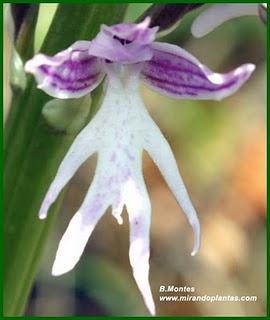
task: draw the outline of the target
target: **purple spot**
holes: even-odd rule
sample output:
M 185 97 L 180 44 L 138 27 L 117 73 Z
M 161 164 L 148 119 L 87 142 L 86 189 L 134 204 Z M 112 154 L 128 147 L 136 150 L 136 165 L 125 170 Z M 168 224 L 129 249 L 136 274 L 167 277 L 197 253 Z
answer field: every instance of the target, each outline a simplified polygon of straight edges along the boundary
M 103 208 L 102 199 L 100 199 L 96 198 L 91 204 L 92 205 L 83 209 L 83 210 L 87 211 L 87 214 L 84 214 L 83 217 L 83 225 L 84 223 L 87 225 L 90 223 L 95 223 L 95 220 L 99 217 L 100 213 Z
M 115 162 L 116 156 L 115 152 L 113 152 L 113 154 L 111 156 L 110 160 L 111 162 Z
M 101 199 L 96 199 L 92 205 L 91 210 L 92 211 L 95 213 L 99 211 L 100 210 L 102 206 L 100 200 Z
M 113 177 L 112 175 L 108 180 L 108 186 L 110 187 L 113 183 L 115 179 L 114 175 Z
M 126 148 L 125 147 L 124 151 L 128 158 L 132 161 L 136 160 L 135 159 L 135 157 L 134 156 L 130 154 L 129 150 Z
M 123 173 L 121 180 L 123 182 L 127 181 L 128 179 L 131 175 L 131 170 L 129 169 L 127 169 L 125 173 Z
M 137 218 L 133 220 L 132 223 L 133 228 L 132 232 L 134 237 L 140 237 L 144 232 L 144 224 L 142 219 L 141 218 Z

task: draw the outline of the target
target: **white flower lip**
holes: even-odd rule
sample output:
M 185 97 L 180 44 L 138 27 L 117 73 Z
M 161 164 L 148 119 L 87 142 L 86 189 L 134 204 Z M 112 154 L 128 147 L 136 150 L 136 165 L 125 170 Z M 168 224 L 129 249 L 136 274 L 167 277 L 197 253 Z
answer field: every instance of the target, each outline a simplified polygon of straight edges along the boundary
M 120 24 L 110 27 L 103 26 L 101 31 L 93 41 L 78 41 L 68 48 L 52 57 L 39 54 L 25 64 L 25 70 L 35 76 L 39 88 L 54 97 L 62 99 L 77 98 L 89 93 L 101 83 L 102 79 L 106 76 L 106 88 L 103 102 L 98 112 L 88 125 L 78 134 L 62 162 L 40 208 L 39 219 L 45 219 L 50 206 L 56 199 L 61 191 L 82 164 L 94 153 L 98 153 L 98 162 L 93 181 L 81 206 L 70 222 L 59 244 L 52 270 L 53 275 L 58 276 L 71 270 L 80 259 L 89 238 L 98 222 L 108 207 L 112 208 L 112 214 L 120 225 L 124 222 L 121 215 L 125 205 L 127 209 L 130 226 L 130 243 L 129 256 L 135 280 L 150 314 L 155 315 L 155 306 L 149 282 L 149 239 L 151 219 L 151 205 L 142 173 L 142 153 L 145 149 L 157 166 L 186 216 L 194 232 L 194 244 L 191 255 L 196 255 L 200 246 L 200 223 L 183 182 L 171 148 L 163 135 L 148 113 L 140 96 L 138 87 L 140 78 L 153 89 L 168 96 L 179 99 L 209 99 L 220 100 L 234 93 L 245 83 L 256 67 L 251 64 L 245 64 L 226 74 L 214 73 L 183 49 L 171 44 L 153 42 L 157 28 L 147 28 L 151 20 L 147 19 L 140 24 Z M 116 32 L 120 39 L 114 38 Z
M 199 15 L 193 22 L 191 27 L 191 31 L 194 37 L 200 38 L 206 35 L 228 20 L 242 16 L 247 16 L 258 15 L 258 4 L 253 3 L 249 4 L 248 3 L 240 4 L 235 3 L 233 4 L 216 4 L 212 5 L 201 13 Z
M 82 163 L 94 152 L 98 152 L 98 164 L 93 182 L 81 207 L 72 219 L 59 245 L 52 271 L 55 276 L 65 273 L 72 269 L 78 261 L 91 234 L 107 207 L 112 206 L 112 213 L 117 219 L 122 224 L 121 212 L 125 204 L 127 208 L 130 222 L 130 259 L 135 279 L 150 312 L 154 315 L 154 304 L 148 279 L 149 267 L 149 234 L 151 214 L 151 207 L 149 197 L 145 185 L 142 172 L 142 152 L 144 148 L 156 163 L 168 184 L 174 193 L 177 200 L 183 208 L 195 232 L 196 240 L 194 251 L 198 250 L 200 233 L 198 219 L 195 211 L 188 196 L 180 175 L 172 152 L 167 142 L 160 131 L 147 112 L 139 95 L 138 89 L 126 87 L 116 88 L 109 84 L 103 103 L 97 115 L 90 123 L 77 137 L 63 161 L 51 186 L 43 202 L 40 213 L 40 218 L 44 219 L 49 206 L 56 198 L 61 190 Z M 91 144 L 91 148 L 85 148 Z

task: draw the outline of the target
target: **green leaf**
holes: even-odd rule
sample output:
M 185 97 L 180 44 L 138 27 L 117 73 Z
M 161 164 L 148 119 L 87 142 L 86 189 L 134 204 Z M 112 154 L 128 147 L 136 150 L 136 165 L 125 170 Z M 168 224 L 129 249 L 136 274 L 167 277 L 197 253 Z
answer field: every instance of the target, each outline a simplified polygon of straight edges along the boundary
M 37 213 L 43 198 L 64 155 L 75 137 L 77 133 L 58 132 L 50 127 L 42 115 L 42 110 L 49 98 L 46 94 L 36 88 L 36 84 L 31 76 L 29 77 L 27 87 L 24 92 L 19 93 L 14 96 L 6 126 L 5 139 L 5 166 L 4 183 L 5 187 L 4 206 L 5 210 L 4 229 L 5 260 L 4 271 L 4 316 L 18 316 L 23 314 L 26 302 L 37 271 L 39 262 L 54 219 L 60 205 L 60 198 L 51 209 L 48 218 L 44 221 L 38 220 Z M 58 8 L 42 47 L 41 52 L 48 54 L 53 54 L 67 47 L 78 39 L 92 39 L 99 30 L 101 23 L 110 24 L 122 21 L 127 4 L 99 4 L 89 5 L 61 4 Z M 100 90 L 92 95 L 94 109 L 100 96 Z

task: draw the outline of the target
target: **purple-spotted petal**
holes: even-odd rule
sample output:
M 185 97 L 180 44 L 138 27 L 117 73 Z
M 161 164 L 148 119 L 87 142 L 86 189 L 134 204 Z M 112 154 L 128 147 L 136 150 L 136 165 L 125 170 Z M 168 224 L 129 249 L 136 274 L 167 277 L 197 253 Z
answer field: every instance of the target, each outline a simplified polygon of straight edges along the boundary
M 123 39 L 143 45 L 148 44 L 154 41 L 156 32 L 158 31 L 158 27 L 149 28 L 150 23 L 151 21 L 150 17 L 146 17 L 142 22 L 138 24 L 128 23 L 122 23 L 114 25 L 109 27 L 110 26 L 103 25 L 101 30 L 112 37 L 116 37 L 119 39 Z
M 142 78 L 150 87 L 159 92 L 174 98 L 183 99 L 201 99 L 220 100 L 232 94 L 246 82 L 256 67 L 252 64 L 245 64 L 226 74 L 214 73 L 201 63 L 193 56 L 178 46 L 164 43 L 155 42 L 151 45 L 154 53 L 152 60 L 144 63 L 142 74 Z
M 61 191 L 82 164 L 93 154 L 97 152 L 100 141 L 98 138 L 98 134 L 96 126 L 95 117 L 78 135 L 73 142 L 70 148 L 64 158 L 58 170 L 54 179 L 51 184 L 49 189 L 44 199 L 40 209 L 39 214 L 40 219 L 45 219 L 47 216 L 48 210 L 51 205 L 56 199 Z
M 126 205 L 129 217 L 130 227 L 130 243 L 129 256 L 131 265 L 133 270 L 133 274 L 138 287 L 142 295 L 149 312 L 153 315 L 155 315 L 155 306 L 149 282 L 149 263 L 150 247 L 149 243 L 150 239 L 151 206 L 148 194 L 142 176 L 128 181 L 125 188 L 125 193 Z
M 100 218 L 101 218 L 108 205 L 107 199 L 100 197 L 99 187 L 95 180 L 94 180 L 79 210 L 73 217 L 69 224 L 69 225 L 60 242 L 58 247 L 54 263 L 52 270 L 52 274 L 56 276 L 61 275 L 71 270 L 79 260 L 83 252 L 88 240 Z
M 74 98 L 78 98 L 90 92 L 97 87 L 98 84 L 102 81 L 104 74 L 102 71 L 101 66 L 96 57 L 89 55 L 88 51 L 90 42 L 86 41 L 77 41 L 72 46 L 65 50 L 60 52 L 52 57 L 41 54 L 38 54 L 26 63 L 25 67 L 25 71 L 33 74 L 38 82 L 38 88 L 43 90 L 48 94 L 54 97 L 63 99 Z

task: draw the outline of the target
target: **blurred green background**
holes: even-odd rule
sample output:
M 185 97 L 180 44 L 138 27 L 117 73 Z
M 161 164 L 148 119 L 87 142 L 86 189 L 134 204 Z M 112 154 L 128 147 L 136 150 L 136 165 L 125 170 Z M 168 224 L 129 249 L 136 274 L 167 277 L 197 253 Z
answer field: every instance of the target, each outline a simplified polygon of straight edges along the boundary
M 201 9 L 186 16 L 178 27 L 162 40 L 182 46 L 214 71 L 225 72 L 247 62 L 254 63 L 257 67 L 251 78 L 237 93 L 221 102 L 203 101 L 178 101 L 164 97 L 144 87 L 141 88 L 145 103 L 153 117 L 164 133 L 171 145 L 192 200 L 198 212 L 202 227 L 202 246 L 198 256 L 191 257 L 193 234 L 174 198 L 150 158 L 145 154 L 144 163 L 145 177 L 152 203 L 150 279 L 158 315 L 219 315 L 266 315 L 266 231 L 265 222 L 266 200 L 265 179 L 266 135 L 265 120 L 266 98 L 266 29 L 257 17 L 243 17 L 227 22 L 202 39 L 194 39 L 190 32 L 190 24 Z M 77 267 L 68 274 L 58 278 L 52 277 L 50 273 L 57 245 L 71 217 L 81 203 L 93 175 L 96 159 L 89 159 L 78 172 L 69 185 L 67 193 L 52 236 L 48 245 L 27 309 L 27 316 L 148 315 L 147 311 L 133 279 L 128 259 L 128 220 L 125 212 L 123 226 L 118 225 L 108 211 L 97 226 Z M 257 302 L 159 302 L 159 289 L 160 285 L 193 286 L 197 295 L 257 295 Z M 36 51 L 40 47 L 56 8 L 56 4 L 42 4 L 36 34 Z M 125 21 L 134 21 L 151 4 L 130 4 Z M 8 73 L 6 68 L 5 107 L 9 102 Z M 5 60 L 9 58 L 8 37 L 5 33 Z

